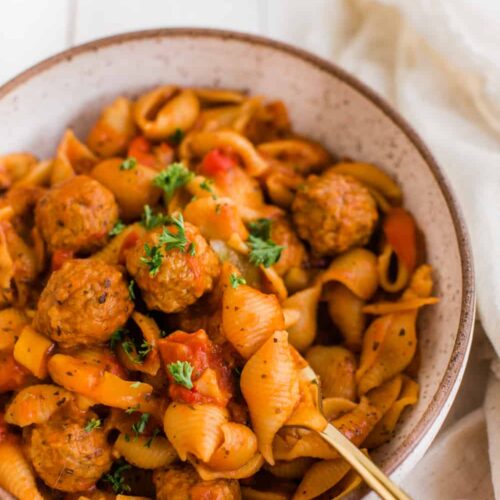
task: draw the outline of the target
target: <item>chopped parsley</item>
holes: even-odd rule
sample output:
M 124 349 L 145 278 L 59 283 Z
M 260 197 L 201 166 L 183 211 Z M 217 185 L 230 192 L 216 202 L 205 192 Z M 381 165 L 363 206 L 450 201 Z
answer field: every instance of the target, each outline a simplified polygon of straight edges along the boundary
M 145 340 L 141 343 L 141 345 L 137 352 L 138 356 L 139 362 L 142 363 L 146 357 L 151 351 L 152 349 L 152 345 L 150 344 Z
M 271 228 L 272 220 L 268 218 L 261 218 L 249 223 L 250 233 L 254 236 L 264 240 L 269 240 L 271 235 Z
M 152 345 L 144 340 L 141 344 L 139 350 L 131 340 L 126 340 L 121 343 L 121 345 L 124 351 L 131 362 L 137 364 L 142 364 L 149 353 L 152 349 Z
M 200 188 L 211 193 L 213 200 L 217 199 L 217 197 L 215 194 L 213 187 L 214 181 L 211 179 L 205 179 L 199 184 Z
M 177 228 L 177 232 L 174 233 L 165 227 L 162 232 L 159 238 L 160 244 L 165 245 L 167 250 L 177 249 L 184 253 L 186 252 L 186 248 L 187 240 L 185 232 L 184 220 L 182 215 L 181 213 L 176 217 L 172 217 L 172 225 Z
M 235 273 L 232 273 L 229 278 L 230 282 L 232 288 L 236 288 L 240 285 L 242 285 L 246 284 L 246 281 L 244 277 Z
M 137 411 L 138 411 L 139 406 L 138 408 L 138 406 L 133 406 L 135 407 L 130 407 L 125 410 L 125 413 L 128 414 L 132 414 Z
M 113 349 L 114 349 L 118 342 L 120 342 L 123 338 L 123 337 L 126 332 L 127 331 L 123 328 L 118 328 L 111 336 L 109 340 L 109 344 L 112 350 Z
M 150 206 L 145 204 L 143 213 L 141 216 L 141 225 L 149 230 L 154 228 L 165 224 L 169 221 L 169 217 L 162 213 L 154 214 Z
M 125 228 L 126 226 L 121 220 L 117 220 L 113 227 L 109 232 L 108 235 L 112 237 L 115 236 L 116 236 L 122 232 Z
M 120 165 L 120 170 L 130 170 L 136 167 L 137 163 L 137 162 L 136 158 L 132 157 L 127 157 Z
M 145 447 L 150 448 L 153 441 L 155 437 L 156 437 L 160 434 L 161 430 L 157 427 L 155 427 L 153 431 L 153 435 L 148 439 L 144 445 Z
M 196 248 L 194 242 L 191 242 L 188 248 L 188 251 L 189 255 L 194 256 L 196 255 Z
M 270 239 L 264 240 L 251 234 L 248 240 L 249 245 L 251 250 L 249 256 L 250 262 L 255 265 L 263 265 L 267 268 L 276 263 L 280 258 L 284 247 L 277 244 Z
M 135 439 L 137 439 L 138 438 L 140 434 L 144 433 L 145 429 L 150 417 L 150 413 L 142 413 L 137 422 L 133 424 L 131 428 L 135 435 Z
M 175 145 L 179 145 L 182 141 L 185 135 L 183 130 L 179 128 L 176 128 L 174 132 L 168 137 L 168 141 L 173 144 Z
M 168 364 L 167 368 L 176 383 L 185 387 L 188 389 L 193 389 L 193 384 L 191 378 L 193 370 L 193 366 L 187 361 L 176 361 L 178 362 Z
M 189 171 L 182 162 L 176 162 L 171 164 L 154 178 L 153 183 L 156 186 L 164 190 L 168 201 L 172 198 L 176 190 L 186 184 L 193 179 L 194 173 Z
M 127 493 L 131 491 L 130 486 L 126 484 L 122 476 L 123 472 L 131 469 L 131 465 L 125 464 L 116 468 L 113 473 L 109 473 L 104 476 L 104 481 L 108 482 L 111 486 L 114 493 Z
M 128 290 L 129 296 L 131 300 L 135 300 L 136 298 L 134 287 L 135 286 L 135 282 L 134 280 L 130 280 L 128 287 Z
M 161 247 L 155 245 L 151 247 L 146 243 L 144 246 L 145 255 L 139 259 L 148 266 L 150 276 L 153 277 L 157 274 L 162 263 L 163 255 L 161 251 Z
M 137 381 L 131 384 L 130 385 L 131 388 L 139 388 L 141 386 L 141 382 L 139 381 Z
M 102 426 L 102 422 L 101 419 L 97 418 L 91 418 L 86 424 L 84 428 L 85 432 L 88 433 Z

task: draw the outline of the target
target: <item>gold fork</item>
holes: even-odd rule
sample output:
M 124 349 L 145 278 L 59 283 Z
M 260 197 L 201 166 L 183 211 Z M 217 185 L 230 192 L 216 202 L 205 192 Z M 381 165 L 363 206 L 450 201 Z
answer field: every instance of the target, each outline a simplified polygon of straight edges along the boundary
M 327 442 L 338 451 L 341 456 L 355 469 L 369 486 L 384 500 L 412 500 L 405 493 L 382 472 L 379 468 L 333 425 L 329 423 L 322 431 L 315 431 Z M 309 365 L 302 370 L 303 375 L 313 382 L 318 386 L 318 408 L 321 408 L 321 390 L 320 381 L 316 374 Z

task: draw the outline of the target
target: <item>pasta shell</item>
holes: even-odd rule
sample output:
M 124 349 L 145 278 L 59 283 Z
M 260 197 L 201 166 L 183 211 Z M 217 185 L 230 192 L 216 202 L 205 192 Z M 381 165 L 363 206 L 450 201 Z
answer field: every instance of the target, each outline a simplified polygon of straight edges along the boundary
M 293 500 L 309 500 L 315 498 L 328 490 L 334 486 L 347 474 L 351 467 L 347 461 L 342 458 L 337 459 L 315 462 L 305 474 L 295 493 Z
M 6 422 L 23 427 L 33 424 L 38 424 L 47 422 L 50 418 L 63 404 L 72 400 L 73 396 L 70 392 L 56 385 L 44 384 L 28 386 L 18 392 L 6 408 L 5 415 Z
M 317 324 L 317 310 L 321 292 L 321 287 L 317 285 L 298 292 L 286 299 L 283 303 L 283 307 L 289 309 L 295 309 L 300 312 L 300 316 L 297 322 L 289 327 L 289 342 L 298 350 L 302 352 L 306 350 L 313 342 L 316 336 Z
M 221 471 L 212 469 L 206 465 L 199 461 L 190 459 L 193 465 L 201 478 L 206 481 L 220 479 L 243 479 L 251 477 L 259 471 L 264 463 L 264 459 L 260 453 L 256 453 L 248 462 L 238 469 L 226 471 Z
M 248 406 L 254 430 L 257 436 L 260 451 L 268 463 L 274 464 L 272 445 L 275 434 L 291 415 L 300 398 L 299 389 L 298 372 L 290 352 L 286 331 L 276 331 L 249 360 L 242 371 L 240 383 L 242 392 Z
M 363 334 L 366 327 L 366 310 L 364 309 L 365 301 L 357 296 L 341 283 L 336 283 L 329 286 L 326 296 L 330 318 L 343 336 L 345 345 L 350 349 L 357 352 L 361 349 Z
M 37 488 L 34 474 L 29 464 L 23 454 L 20 445 L 6 440 L 0 443 L 0 486 L 16 497 L 22 500 L 44 500 Z
M 377 257 L 371 252 L 363 248 L 353 248 L 340 255 L 333 260 L 328 268 L 319 278 L 322 284 L 332 281 L 336 281 L 341 283 L 357 296 L 362 299 L 367 300 L 374 294 L 378 286 Z
M 242 500 L 290 500 L 293 489 L 290 492 L 288 489 L 280 488 L 257 489 L 247 486 L 242 486 L 241 488 Z
M 127 440 L 124 434 L 120 434 L 115 443 L 114 448 L 120 455 L 124 457 L 127 462 L 137 467 L 144 469 L 154 469 L 170 465 L 178 458 L 178 456 L 173 446 L 164 437 L 154 437 L 149 444 L 149 438 L 141 436 L 136 438 Z
M 371 389 L 380 385 L 405 369 L 411 362 L 415 354 L 417 341 L 415 327 L 417 311 L 415 310 L 380 317 L 374 320 L 368 329 L 365 335 L 361 357 L 360 367 L 356 375 L 358 383 L 358 392 L 361 396 Z
M 244 358 L 248 358 L 259 349 L 274 332 L 284 328 L 284 317 L 279 302 L 275 295 L 265 294 L 249 286 L 241 285 L 236 288 L 228 287 L 224 292 L 222 302 L 222 323 L 223 331 L 227 339 Z
M 401 291 L 407 284 L 410 276 L 406 265 L 399 259 L 391 246 L 386 242 L 383 247 L 382 252 L 378 257 L 377 264 L 377 269 L 380 287 L 387 292 L 394 293 Z M 391 263 L 393 259 L 396 259 L 397 265 L 397 273 L 395 279 L 391 275 Z
M 24 313 L 20 310 L 12 308 L 8 308 L 0 311 L 0 350 L 9 349 L 7 350 L 12 350 L 16 341 L 20 334 L 24 326 L 28 325 L 28 319 Z
M 354 400 L 356 396 L 356 384 L 355 375 L 357 366 L 355 356 L 351 351 L 339 346 L 322 346 L 318 345 L 309 349 L 306 355 L 306 359 L 312 368 L 319 377 L 321 382 L 322 393 L 324 397 L 337 397 Z
M 348 399 L 332 397 L 333 398 L 326 398 L 322 400 L 322 409 L 325 416 L 329 421 L 333 420 L 348 412 L 353 410 L 356 406 L 356 403 Z
M 189 453 L 207 463 L 215 451 L 221 444 L 223 437 L 221 426 L 228 421 L 228 411 L 216 405 L 204 404 L 191 405 L 176 403 L 171 403 L 164 415 L 164 430 L 167 437 L 183 461 L 187 459 Z
M 244 466 L 257 452 L 257 438 L 251 429 L 245 425 L 232 422 L 222 424 L 221 429 L 223 436 L 222 444 L 217 449 L 211 457 L 207 465 L 216 470 L 235 470 Z
M 284 479 L 301 479 L 315 460 L 311 458 L 304 457 L 289 461 L 278 461 L 273 465 L 265 464 L 264 469 L 271 473 L 273 476 Z
M 334 459 L 339 457 L 338 452 L 325 441 L 317 432 L 295 427 L 287 427 L 280 430 L 276 436 L 273 443 L 273 451 L 275 460 L 281 460 L 288 461 L 303 457 L 307 457 L 323 459 Z
M 54 160 L 54 174 L 57 173 L 65 172 L 64 178 L 52 176 L 51 185 L 63 180 L 73 173 L 80 174 L 88 174 L 95 165 L 98 160 L 92 151 L 76 137 L 74 133 L 71 129 L 67 129 L 57 149 L 56 156 Z
M 339 500 L 348 496 L 352 492 L 361 486 L 363 482 L 361 477 L 354 469 L 350 469 L 349 471 L 337 485 L 336 485 L 331 493 L 332 497 L 331 500 Z

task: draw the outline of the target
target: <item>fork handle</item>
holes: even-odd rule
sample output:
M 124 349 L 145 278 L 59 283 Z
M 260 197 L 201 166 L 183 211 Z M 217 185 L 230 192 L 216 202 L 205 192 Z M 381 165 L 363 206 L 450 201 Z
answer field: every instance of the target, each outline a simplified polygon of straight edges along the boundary
M 326 428 L 319 433 L 322 437 L 342 455 L 360 475 L 369 486 L 384 500 L 412 500 L 394 483 L 364 454 L 348 439 L 336 428 L 332 424 L 328 424 Z

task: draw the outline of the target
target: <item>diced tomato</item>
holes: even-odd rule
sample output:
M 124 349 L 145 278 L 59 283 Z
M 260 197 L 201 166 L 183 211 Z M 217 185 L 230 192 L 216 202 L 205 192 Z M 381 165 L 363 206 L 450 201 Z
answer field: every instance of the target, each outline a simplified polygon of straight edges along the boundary
M 413 271 L 416 265 L 417 255 L 417 234 L 416 225 L 413 218 L 410 213 L 399 207 L 395 207 L 388 212 L 383 223 L 383 231 L 388 242 L 394 250 L 398 258 L 408 269 L 409 274 Z
M 238 164 L 237 159 L 233 153 L 219 149 L 213 149 L 207 153 L 203 159 L 200 171 L 201 175 L 206 175 L 212 177 L 229 172 Z
M 6 392 L 19 389 L 25 385 L 29 379 L 30 375 L 21 365 L 16 362 L 12 352 L 2 351 L 4 352 L 0 352 L 0 393 Z
M 74 252 L 72 250 L 58 249 L 53 253 L 51 261 L 51 267 L 52 271 L 56 271 L 60 269 L 67 260 L 71 260 L 74 256 Z
M 155 155 L 156 161 L 158 166 L 165 167 L 172 163 L 174 159 L 174 150 L 168 143 L 162 142 L 159 146 L 155 148 Z
M 126 256 L 126 252 L 132 248 L 137 244 L 140 239 L 140 235 L 136 232 L 132 231 L 125 237 L 119 252 L 119 256 L 118 259 L 121 264 L 125 263 Z
M 204 330 L 199 330 L 194 333 L 176 332 L 158 342 L 160 353 L 165 365 L 181 361 L 188 361 L 193 368 L 191 379 L 194 384 L 201 377 L 206 369 L 210 368 L 216 372 L 218 385 L 221 393 L 224 395 L 223 400 L 216 401 L 211 397 L 197 391 L 195 387 L 189 389 L 177 383 L 168 369 L 166 370 L 169 380 L 169 395 L 172 400 L 190 404 L 195 403 L 216 403 L 225 405 L 231 396 L 232 387 L 230 370 L 224 361 L 221 355 L 209 339 Z
M 142 136 L 136 136 L 131 142 L 129 146 L 128 153 L 128 157 L 132 157 L 136 159 L 140 164 L 152 167 L 155 167 L 156 161 L 154 154 L 152 152 L 152 146 L 149 140 Z

